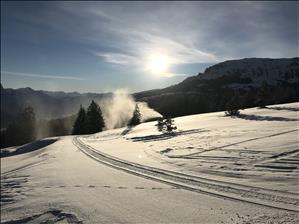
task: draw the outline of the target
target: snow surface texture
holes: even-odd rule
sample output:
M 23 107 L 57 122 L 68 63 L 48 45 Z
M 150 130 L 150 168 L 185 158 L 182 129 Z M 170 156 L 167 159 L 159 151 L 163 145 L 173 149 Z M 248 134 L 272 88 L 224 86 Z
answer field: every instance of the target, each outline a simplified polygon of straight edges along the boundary
M 298 202 L 298 167 L 299 163 L 298 138 L 298 119 L 299 103 L 272 106 L 264 109 L 255 108 L 242 110 L 240 117 L 225 117 L 223 112 L 181 117 L 175 119 L 178 130 L 175 134 L 167 135 L 158 132 L 154 122 L 145 123 L 129 129 L 124 128 L 102 132 L 89 136 L 50 138 L 38 143 L 29 144 L 22 147 L 8 149 L 16 155 L 1 158 L 1 223 L 121 223 L 273 223 L 299 223 Z
M 81 138 L 83 142 L 99 150 L 117 157 L 134 162 L 162 168 L 166 167 L 194 174 L 200 173 L 201 177 L 204 174 L 211 176 L 229 178 L 233 181 L 250 183 L 254 185 L 266 186 L 279 190 L 294 192 L 298 191 L 298 165 L 299 161 L 298 128 L 298 119 L 299 103 L 270 106 L 264 109 L 255 108 L 242 110 L 239 117 L 225 117 L 223 112 L 211 113 L 181 117 L 175 119 L 178 130 L 174 135 L 162 134 L 155 127 L 156 122 L 145 123 L 134 128 L 125 135 L 120 135 L 125 129 L 117 129 Z

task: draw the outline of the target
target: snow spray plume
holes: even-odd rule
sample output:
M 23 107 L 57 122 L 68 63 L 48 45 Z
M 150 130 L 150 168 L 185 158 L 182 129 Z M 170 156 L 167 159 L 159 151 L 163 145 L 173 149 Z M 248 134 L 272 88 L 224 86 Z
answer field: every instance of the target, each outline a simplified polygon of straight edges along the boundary
M 133 113 L 136 103 L 138 103 L 139 108 L 142 116 L 140 121 L 143 121 L 159 117 L 162 115 L 152 109 L 148 107 L 147 103 L 144 102 L 136 102 L 131 95 L 128 94 L 126 90 L 118 90 L 113 93 L 113 95 L 102 100 L 101 107 L 105 121 L 106 128 L 109 129 L 118 128 L 126 126 L 132 117 Z

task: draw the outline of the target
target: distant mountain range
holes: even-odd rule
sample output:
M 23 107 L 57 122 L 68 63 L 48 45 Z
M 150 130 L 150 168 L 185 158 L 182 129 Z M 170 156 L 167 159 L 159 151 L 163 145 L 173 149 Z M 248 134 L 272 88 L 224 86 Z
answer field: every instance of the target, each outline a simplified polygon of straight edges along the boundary
M 224 110 L 227 102 L 236 94 L 240 97 L 240 103 L 241 107 L 252 107 L 257 105 L 256 101 L 258 97 L 258 93 L 261 86 L 267 85 L 267 89 L 269 93 L 266 100 L 268 104 L 292 102 L 299 100 L 299 58 L 282 59 L 250 58 L 245 59 L 226 61 L 207 68 L 204 72 L 192 77 L 189 77 L 180 83 L 166 88 L 135 93 L 134 96 L 138 101 L 144 101 L 148 103 L 150 107 L 155 109 L 162 114 L 173 116 L 180 116 L 192 114 Z
M 6 89 L 1 86 L 1 127 L 6 127 L 10 122 L 14 120 L 18 112 L 23 108 L 30 105 L 34 108 L 36 114 L 38 119 L 45 119 L 43 120 L 55 119 L 73 115 L 78 111 L 80 105 L 87 107 L 90 103 L 92 99 L 99 102 L 105 97 L 113 95 L 110 93 L 97 94 L 95 93 L 87 93 L 81 94 L 77 92 L 66 93 L 64 92 L 36 91 L 28 87 L 27 88 L 13 89 L 8 88 Z
M 240 96 L 242 107 L 247 107 L 256 106 L 256 100 L 259 88 L 263 85 L 267 84 L 271 93 L 266 101 L 269 103 L 284 103 L 297 101 L 299 97 L 299 57 L 287 59 L 274 59 L 254 58 L 226 61 L 207 68 L 204 73 L 200 73 L 195 76 L 187 78 L 179 84 L 165 88 L 141 92 L 133 94 L 134 98 L 138 101 L 145 101 L 153 108 L 164 115 L 178 116 L 215 111 L 224 110 L 226 102 L 236 95 Z M 76 92 L 69 93 L 61 92 L 37 91 L 30 88 L 12 89 L 6 89 L 1 86 L 1 127 L 6 127 L 10 122 L 14 120 L 16 115 L 19 110 L 27 105 L 31 105 L 34 108 L 38 118 L 43 119 L 55 119 L 75 114 L 81 104 L 86 107 L 92 99 L 99 102 L 105 97 L 109 97 L 113 93 L 105 93 L 101 94 L 91 93 L 87 93 L 83 94 Z

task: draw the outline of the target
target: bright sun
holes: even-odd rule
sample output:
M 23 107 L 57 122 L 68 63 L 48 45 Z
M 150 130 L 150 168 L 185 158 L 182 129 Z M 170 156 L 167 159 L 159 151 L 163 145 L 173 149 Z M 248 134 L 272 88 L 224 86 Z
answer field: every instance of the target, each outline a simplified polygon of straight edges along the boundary
M 147 68 L 150 71 L 155 74 L 160 75 L 166 72 L 168 68 L 170 63 L 169 59 L 166 55 L 158 54 L 154 54 L 150 56 L 148 61 Z

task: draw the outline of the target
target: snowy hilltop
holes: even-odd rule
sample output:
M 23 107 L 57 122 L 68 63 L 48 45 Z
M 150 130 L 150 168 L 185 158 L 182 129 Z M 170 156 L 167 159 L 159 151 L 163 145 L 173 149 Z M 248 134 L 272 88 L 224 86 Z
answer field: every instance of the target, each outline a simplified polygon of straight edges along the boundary
M 294 83 L 299 82 L 299 58 L 285 59 L 279 59 L 257 58 L 247 58 L 245 59 L 226 61 L 207 68 L 203 74 L 199 74 L 199 79 L 215 79 L 226 76 L 226 77 L 230 76 L 231 77 L 237 76 L 243 79 L 251 79 L 251 84 L 256 85 L 254 84 L 261 85 L 263 81 L 270 85 L 274 85 L 280 82 Z

